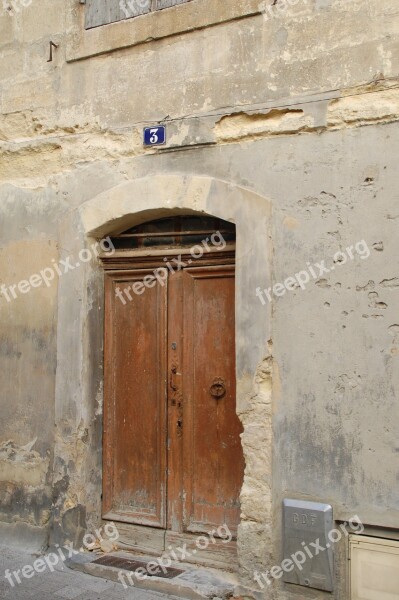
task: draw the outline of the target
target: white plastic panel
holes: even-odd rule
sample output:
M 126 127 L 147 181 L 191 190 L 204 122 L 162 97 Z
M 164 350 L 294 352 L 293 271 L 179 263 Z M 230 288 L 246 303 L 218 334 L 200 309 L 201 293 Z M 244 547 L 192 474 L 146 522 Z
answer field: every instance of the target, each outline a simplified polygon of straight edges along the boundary
M 351 600 L 399 600 L 399 542 L 391 540 L 361 536 L 351 536 L 350 543 L 351 573 Z

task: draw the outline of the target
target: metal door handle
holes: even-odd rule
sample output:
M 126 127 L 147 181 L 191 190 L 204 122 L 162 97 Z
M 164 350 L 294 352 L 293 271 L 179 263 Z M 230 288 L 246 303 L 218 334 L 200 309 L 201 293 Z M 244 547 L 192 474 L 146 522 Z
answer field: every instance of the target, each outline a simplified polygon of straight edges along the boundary
M 225 381 L 221 378 L 215 378 L 210 388 L 210 392 L 212 396 L 216 399 L 220 399 L 224 397 L 226 394 L 226 386 Z

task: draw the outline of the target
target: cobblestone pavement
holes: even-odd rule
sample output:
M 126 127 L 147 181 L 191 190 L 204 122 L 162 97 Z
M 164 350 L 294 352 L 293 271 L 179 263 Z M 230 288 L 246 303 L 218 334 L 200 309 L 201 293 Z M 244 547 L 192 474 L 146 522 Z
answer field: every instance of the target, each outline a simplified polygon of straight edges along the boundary
M 177 600 L 172 596 L 167 596 L 162 594 L 140 590 L 136 588 L 125 590 L 121 584 L 90 576 L 68 568 L 62 563 L 56 566 L 53 573 L 48 567 L 42 574 L 35 572 L 29 579 L 22 577 L 21 572 L 18 574 L 21 584 L 16 583 L 14 575 L 12 579 L 14 588 L 5 577 L 7 568 L 11 573 L 28 565 L 32 565 L 38 557 L 27 553 L 0 546 L 0 598 L 10 600 L 100 600 Z

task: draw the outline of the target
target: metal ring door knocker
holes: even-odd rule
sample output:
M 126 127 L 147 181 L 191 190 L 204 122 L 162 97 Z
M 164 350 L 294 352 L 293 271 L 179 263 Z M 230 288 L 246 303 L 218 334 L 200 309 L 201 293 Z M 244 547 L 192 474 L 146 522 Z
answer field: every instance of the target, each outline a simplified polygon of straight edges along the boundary
M 226 388 L 225 381 L 221 378 L 215 378 L 210 388 L 210 392 L 212 396 L 213 397 L 218 400 L 222 398 L 226 395 Z

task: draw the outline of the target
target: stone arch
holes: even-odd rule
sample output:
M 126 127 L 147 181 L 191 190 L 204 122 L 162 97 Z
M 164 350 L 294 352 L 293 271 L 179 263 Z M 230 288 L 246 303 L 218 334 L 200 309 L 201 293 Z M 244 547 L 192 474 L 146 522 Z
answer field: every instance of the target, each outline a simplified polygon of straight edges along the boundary
M 268 231 L 270 219 L 270 201 L 247 189 L 221 180 L 207 177 L 174 174 L 148 177 L 130 181 L 110 189 L 82 205 L 79 211 L 85 234 L 90 237 L 97 238 L 116 233 L 140 223 L 170 215 L 192 212 L 203 213 L 235 223 L 237 230 L 237 315 L 240 329 L 245 322 L 247 326 L 241 329 L 246 332 L 247 341 L 238 339 L 240 347 L 237 358 L 238 374 L 253 373 L 267 350 L 266 342 L 269 338 L 267 312 L 254 294 L 257 287 L 268 288 L 270 257 Z M 241 360 L 241 354 L 250 341 L 251 347 L 245 360 Z M 252 315 L 250 321 L 248 312 Z

